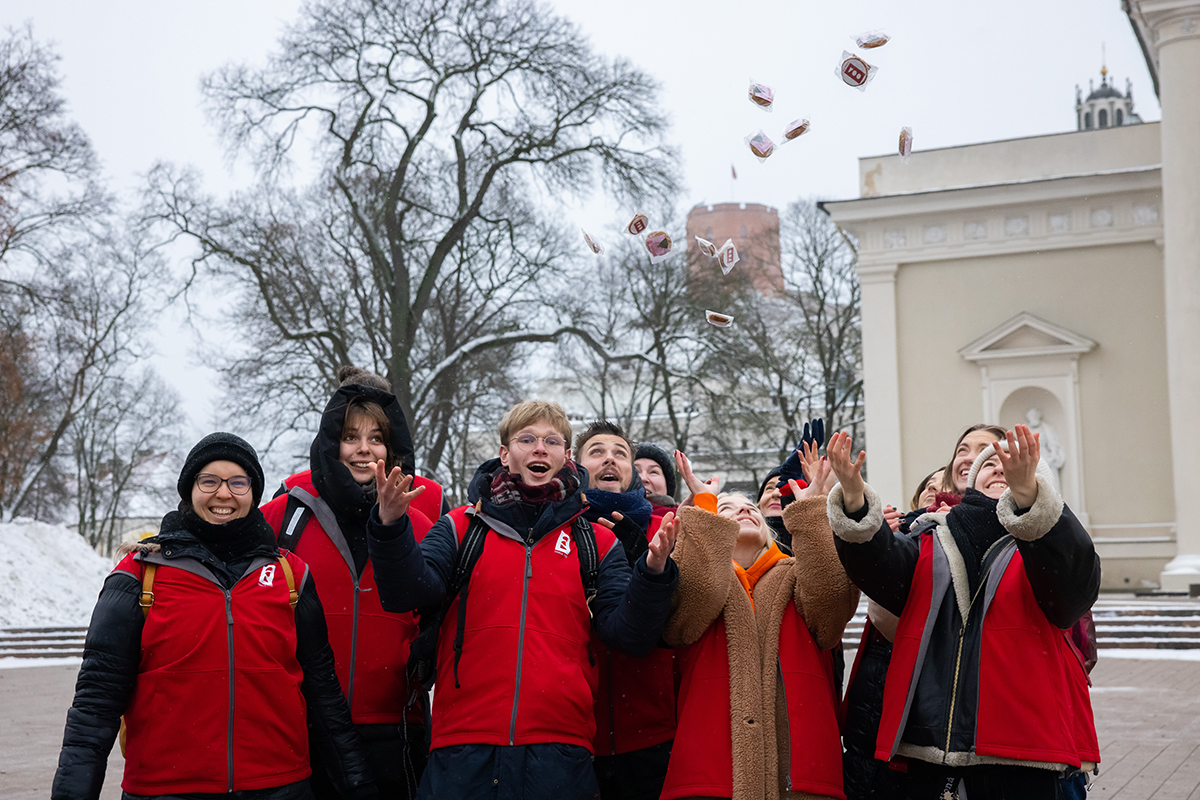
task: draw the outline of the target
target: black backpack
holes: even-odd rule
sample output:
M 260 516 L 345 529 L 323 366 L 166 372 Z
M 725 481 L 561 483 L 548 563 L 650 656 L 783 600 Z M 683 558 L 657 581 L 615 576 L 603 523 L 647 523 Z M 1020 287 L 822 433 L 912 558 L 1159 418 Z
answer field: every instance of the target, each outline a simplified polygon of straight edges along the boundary
M 455 636 L 453 644 L 455 687 L 461 689 L 458 679 L 458 665 L 462 655 L 470 577 L 480 557 L 490 528 L 485 521 L 477 514 L 471 516 L 455 557 L 454 569 L 444 598 L 440 605 L 420 610 L 418 636 L 411 645 L 407 669 L 410 685 L 420 684 L 430 689 L 436 676 L 436 664 L 439 632 L 449 608 L 456 597 L 461 595 L 458 609 Z M 592 524 L 581 516 L 572 523 L 572 534 L 580 562 L 581 577 L 589 613 L 597 590 L 599 563 L 598 549 Z

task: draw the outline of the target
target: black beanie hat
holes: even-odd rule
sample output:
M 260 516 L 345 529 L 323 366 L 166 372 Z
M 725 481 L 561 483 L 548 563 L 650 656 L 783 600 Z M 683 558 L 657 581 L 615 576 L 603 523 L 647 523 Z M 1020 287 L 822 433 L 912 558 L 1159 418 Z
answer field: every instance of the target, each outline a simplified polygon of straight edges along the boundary
M 756 504 L 761 499 L 766 489 L 767 484 L 773 477 L 782 477 L 782 465 L 779 465 L 768 472 L 761 484 L 757 495 L 755 499 Z
M 259 505 L 264 489 L 264 474 L 256 452 L 250 444 L 236 435 L 225 432 L 216 432 L 203 437 L 190 451 L 180 474 L 177 486 L 180 495 L 184 502 L 190 505 L 192 494 L 192 486 L 197 476 L 206 465 L 214 461 L 225 460 L 235 463 L 242 467 L 250 479 L 254 507 Z
M 666 482 L 667 496 L 674 497 L 676 489 L 676 472 L 674 460 L 666 451 L 656 445 L 649 443 L 640 443 L 637 447 L 634 458 L 635 461 L 644 458 L 654 460 L 661 468 Z

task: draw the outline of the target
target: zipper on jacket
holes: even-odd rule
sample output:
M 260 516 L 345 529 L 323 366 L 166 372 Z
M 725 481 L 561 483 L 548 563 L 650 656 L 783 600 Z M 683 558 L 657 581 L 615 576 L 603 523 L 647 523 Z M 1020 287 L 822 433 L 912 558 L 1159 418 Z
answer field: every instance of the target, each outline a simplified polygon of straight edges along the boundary
M 968 622 L 976 601 L 986 586 L 994 560 L 980 577 L 978 585 L 974 594 L 971 598 L 966 614 L 961 623 L 956 651 L 954 675 L 951 690 L 949 711 L 947 719 L 947 730 L 943 755 L 943 764 L 949 756 L 955 709 L 961 666 L 961 659 Z M 982 562 L 987 562 L 990 555 L 997 545 L 1005 540 L 1001 539 L 993 543 L 985 553 Z
M 223 589 L 227 615 L 228 669 L 228 714 L 227 737 L 227 752 L 228 792 L 233 792 L 234 781 L 233 754 L 235 692 L 235 674 L 233 628 L 232 601 L 231 589 Z
M 355 685 L 355 672 L 357 657 L 357 635 L 359 623 L 360 593 L 359 577 L 353 574 L 355 570 L 351 569 L 354 593 L 353 594 L 352 638 L 348 680 L 347 706 L 353 717 L 353 700 Z
M 515 734 L 521 684 L 524 640 L 526 621 L 529 586 L 532 575 L 532 545 L 525 540 L 526 561 L 523 585 L 519 629 L 518 648 L 515 678 L 514 698 L 510 723 L 510 746 L 515 746 Z
M 606 646 L 607 668 L 607 682 L 609 713 L 609 721 L 610 755 L 616 755 L 615 724 L 615 710 L 613 684 L 612 649 Z

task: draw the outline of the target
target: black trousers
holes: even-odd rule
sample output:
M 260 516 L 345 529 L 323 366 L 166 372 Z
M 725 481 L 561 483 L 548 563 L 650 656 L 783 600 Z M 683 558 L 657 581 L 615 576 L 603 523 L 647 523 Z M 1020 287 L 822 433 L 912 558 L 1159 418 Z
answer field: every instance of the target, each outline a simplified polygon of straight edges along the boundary
M 593 760 L 602 800 L 657 800 L 662 792 L 672 747 L 673 740 L 650 747 L 612 756 L 598 756 Z
M 382 798 L 398 800 L 413 800 L 428 758 L 426 730 L 424 726 L 412 724 L 404 725 L 369 724 L 356 726 L 362 736 L 367 758 Z M 342 800 L 341 796 L 330 778 L 317 747 L 309 745 L 313 772 L 311 783 L 316 800 Z
M 1007 765 L 983 765 L 961 768 L 951 768 L 910 759 L 908 777 L 908 799 L 913 800 L 1023 800 L 1059 800 L 1059 774 L 1050 770 Z

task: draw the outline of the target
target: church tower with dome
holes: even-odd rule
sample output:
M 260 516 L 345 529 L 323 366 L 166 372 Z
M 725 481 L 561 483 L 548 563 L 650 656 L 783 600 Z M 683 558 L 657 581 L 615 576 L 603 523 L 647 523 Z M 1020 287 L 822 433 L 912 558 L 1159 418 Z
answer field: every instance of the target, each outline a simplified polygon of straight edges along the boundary
M 1108 72 L 1106 66 L 1102 65 L 1101 72 L 1102 81 L 1100 88 L 1094 88 L 1094 81 L 1089 81 L 1089 93 L 1086 99 L 1082 97 L 1081 88 L 1076 84 L 1076 97 L 1077 131 L 1093 130 L 1126 125 L 1140 124 L 1143 120 L 1133 111 L 1133 103 L 1131 82 L 1127 77 L 1125 94 L 1121 93 L 1115 86 L 1116 80 L 1111 84 L 1107 80 Z

